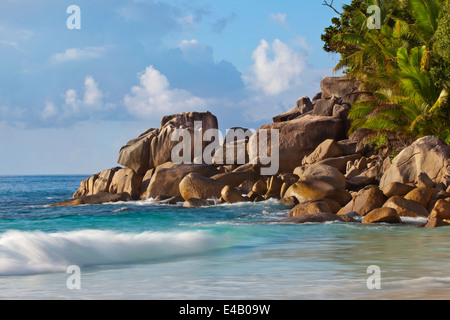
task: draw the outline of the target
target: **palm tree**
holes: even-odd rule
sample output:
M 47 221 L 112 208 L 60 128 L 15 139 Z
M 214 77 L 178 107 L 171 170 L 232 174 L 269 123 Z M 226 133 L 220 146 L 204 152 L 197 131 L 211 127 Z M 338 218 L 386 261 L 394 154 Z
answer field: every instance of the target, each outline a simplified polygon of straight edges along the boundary
M 351 76 L 366 80 L 367 74 L 379 74 L 384 72 L 386 64 L 390 63 L 395 56 L 396 49 L 392 50 L 390 41 L 385 41 L 393 35 L 390 19 L 390 11 L 387 5 L 391 2 L 384 0 L 367 0 L 367 7 L 375 5 L 380 8 L 382 26 L 380 30 L 367 28 L 367 22 L 370 16 L 364 9 L 360 8 L 350 11 L 353 27 L 357 31 L 338 34 L 335 37 L 334 41 L 346 43 L 354 48 L 356 48 L 353 53 L 343 57 L 336 66 L 334 71 L 342 70 L 347 67 L 347 73 Z
M 379 31 L 365 27 L 369 15 L 361 9 L 352 11 L 353 24 L 357 26 L 356 31 L 336 35 L 337 40 L 357 48 L 353 53 L 342 58 L 334 70 L 346 68 L 349 75 L 364 81 L 367 92 L 365 97 L 352 106 L 349 117 L 354 119 L 350 131 L 363 127 L 377 132 L 388 131 L 416 137 L 431 134 L 443 137 L 450 142 L 450 135 L 448 101 L 448 89 L 437 86 L 430 73 L 430 61 L 434 58 L 433 47 L 435 33 L 438 28 L 441 9 L 448 4 L 448 0 L 367 0 L 366 5 L 377 5 L 381 7 L 383 25 Z
M 431 49 L 435 34 L 438 27 L 439 19 L 440 12 L 442 11 L 444 1 L 440 0 L 408 0 L 408 3 L 410 10 L 415 22 L 414 24 L 410 25 L 412 33 L 416 36 L 419 41 L 426 46 L 427 50 Z

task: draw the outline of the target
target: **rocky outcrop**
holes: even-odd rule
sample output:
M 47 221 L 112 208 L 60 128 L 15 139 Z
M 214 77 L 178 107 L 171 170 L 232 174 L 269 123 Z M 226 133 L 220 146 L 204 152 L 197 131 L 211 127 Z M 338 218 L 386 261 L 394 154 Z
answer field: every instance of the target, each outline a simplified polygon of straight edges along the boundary
M 421 204 L 426 208 L 427 208 L 430 202 L 433 195 L 433 189 L 428 188 L 424 187 L 419 187 L 412 190 L 403 197 L 408 200 L 412 200 Z
M 194 208 L 211 206 L 211 205 L 215 204 L 214 201 L 207 200 L 201 199 L 197 199 L 193 198 L 183 202 L 183 207 L 188 208 Z
M 120 149 L 118 163 L 124 166 L 105 170 L 93 175 L 80 183 L 80 188 L 73 194 L 73 200 L 98 194 L 128 194 L 131 199 L 176 199 L 181 196 L 179 186 L 182 180 L 190 173 L 196 173 L 238 190 L 250 192 L 256 182 L 261 179 L 258 190 L 251 196 L 257 201 L 274 197 L 281 198 L 298 179 L 277 174 L 273 177 L 260 177 L 256 170 L 265 165 L 255 150 L 259 145 L 260 134 L 251 134 L 246 128 L 232 127 L 242 131 L 243 135 L 230 139 L 226 138 L 213 156 L 213 165 L 194 165 L 188 164 L 176 165 L 170 162 L 173 148 L 180 141 L 172 141 L 172 135 L 178 128 L 187 129 L 193 144 L 195 133 L 218 128 L 217 118 L 209 112 L 186 112 L 164 117 L 161 121 L 159 128 L 150 128 L 136 138 L 131 140 Z M 296 177 L 292 172 L 295 167 L 301 164 L 301 160 L 327 139 L 332 148 L 339 149 L 336 145 L 346 135 L 344 128 L 345 117 L 337 106 L 345 104 L 342 94 L 354 92 L 353 88 L 348 90 L 343 89 L 343 79 L 332 85 L 325 84 L 330 81 L 323 79 L 325 93 L 316 95 L 312 101 L 307 97 L 301 97 L 291 111 L 274 119 L 277 123 L 264 126 L 260 129 L 278 129 L 280 134 L 280 152 L 278 173 L 284 173 Z M 337 158 L 342 154 L 328 149 L 321 153 L 318 149 L 319 156 L 311 155 L 312 162 L 326 160 L 330 157 Z M 341 143 L 348 152 L 355 144 Z M 195 153 L 191 152 L 191 161 L 198 160 L 194 159 Z M 230 153 L 233 164 L 228 164 Z M 337 159 L 342 163 L 348 159 Z M 242 159 L 245 164 L 236 162 Z M 202 151 L 207 144 L 203 142 Z M 334 92 L 331 97 L 327 92 Z M 343 151 L 343 155 L 351 154 Z
M 283 184 L 284 185 L 286 189 L 289 184 L 290 183 L 283 182 L 283 179 L 277 176 L 272 176 L 267 180 L 267 184 L 268 186 L 266 194 L 264 195 L 265 199 L 274 198 L 278 198 L 282 197 L 281 193 L 282 193 Z
M 352 162 L 347 163 L 346 175 L 347 183 L 348 187 L 353 190 L 357 190 L 365 186 L 372 184 L 377 184 L 381 177 L 384 169 L 384 161 L 379 155 L 373 155 L 369 158 L 364 156 Z
M 382 177 L 379 185 L 383 189 L 391 183 L 396 182 L 407 184 L 413 184 L 417 183 L 420 174 L 425 173 L 433 182 L 438 183 L 442 182 L 447 185 L 450 174 L 450 147 L 437 137 L 427 136 L 416 141 L 411 145 L 403 150 L 393 161 L 391 166 Z
M 103 171 L 98 174 L 98 177 L 94 183 L 92 194 L 98 194 L 104 192 L 109 192 L 110 186 L 114 176 L 118 170 L 117 167 L 116 169 L 112 169 L 106 170 Z
M 331 117 L 333 114 L 334 106 L 337 104 L 338 100 L 334 97 L 330 99 L 320 99 L 315 101 L 314 104 L 314 108 L 312 114 L 314 116 L 322 116 Z
M 424 227 L 427 228 L 431 228 L 446 227 L 450 226 L 450 223 L 443 220 L 437 219 L 438 218 L 433 218 L 429 220 L 428 221 Z
M 313 180 L 308 181 L 300 181 L 292 185 L 286 192 L 284 196 L 286 198 L 290 197 L 294 197 L 301 203 L 313 200 L 318 200 L 323 198 L 327 198 L 333 196 L 336 190 L 333 186 L 325 182 L 321 181 Z
M 299 177 L 301 182 L 302 181 L 316 180 L 325 182 L 333 186 L 338 189 L 345 189 L 346 185 L 346 179 L 344 175 L 340 171 L 334 167 L 326 165 L 320 164 L 316 164 L 306 168 L 304 172 L 301 173 Z
M 342 128 L 342 121 L 331 117 L 318 117 L 307 115 L 300 118 L 288 121 L 269 124 L 262 126 L 250 139 L 248 146 L 248 150 L 250 161 L 257 163 L 257 159 L 261 156 L 259 147 L 262 140 L 263 144 L 265 138 L 268 148 L 267 154 L 271 155 L 274 151 L 271 150 L 271 130 L 278 130 L 279 138 L 278 150 L 279 154 L 279 173 L 291 173 L 298 166 L 300 166 L 303 158 L 308 155 L 319 145 L 325 140 L 330 139 L 338 139 L 344 135 Z M 263 129 L 268 135 L 260 134 Z
M 145 200 L 148 199 L 147 196 L 149 186 L 154 173 L 155 173 L 155 169 L 154 168 L 147 171 L 142 180 L 141 189 L 141 193 L 140 198 L 141 200 Z
M 292 120 L 301 116 L 312 112 L 314 108 L 314 105 L 309 98 L 305 96 L 300 98 L 297 102 L 296 106 L 289 110 L 277 116 L 273 117 L 273 122 L 282 122 Z
M 439 199 L 436 203 L 433 208 L 429 217 L 429 219 L 435 218 L 437 219 L 450 221 L 450 201 Z
M 127 143 L 119 152 L 119 164 L 126 166 L 103 170 L 82 181 L 72 200 L 64 201 L 53 206 L 69 206 L 141 199 L 151 199 L 167 204 L 182 204 L 187 208 L 208 206 L 218 203 L 257 202 L 273 198 L 291 209 L 283 223 L 319 223 L 327 221 L 356 222 L 351 216 L 360 216 L 363 223 L 402 223 L 402 217 L 428 217 L 426 228 L 450 226 L 450 147 L 436 137 L 424 137 L 406 147 L 391 161 L 389 152 L 374 150 L 369 142 L 370 132 L 359 129 L 348 138 L 347 133 L 349 122 L 347 116 L 352 103 L 362 94 L 359 83 L 343 77 L 323 79 L 321 85 L 322 91 L 311 100 L 307 97 L 300 98 L 294 108 L 273 118 L 274 123 L 264 125 L 254 134 L 243 128 L 236 127 L 230 129 L 243 131 L 238 136 L 224 139 L 221 146 L 211 151 L 212 163 L 206 164 L 199 160 L 193 150 L 194 137 L 201 141 L 201 151 L 211 142 L 202 142 L 201 132 L 218 128 L 217 118 L 210 113 L 189 112 L 164 117 L 159 128 L 152 128 Z M 179 128 L 187 129 L 191 139 L 189 163 L 181 164 L 172 163 L 172 150 L 180 141 L 172 141 L 172 134 Z M 271 165 L 270 160 L 280 164 L 276 172 L 263 174 L 261 170 Z M 268 147 L 266 154 L 259 154 L 260 148 L 266 143 Z M 272 136 L 280 138 L 272 147 Z
M 194 198 L 197 199 L 207 200 L 208 199 L 215 198 L 220 199 L 222 190 L 225 186 L 224 184 L 216 181 L 210 178 L 205 177 L 197 173 L 190 173 L 184 177 L 179 184 L 179 190 L 181 195 L 185 200 L 189 200 Z
M 191 135 L 192 149 L 193 150 L 194 133 L 195 127 L 195 122 L 201 123 L 201 128 L 204 132 L 209 129 L 218 129 L 218 122 L 216 117 L 209 112 L 202 113 L 194 112 L 189 112 L 165 117 L 161 120 L 161 125 L 159 129 L 149 129 L 137 138 L 130 141 L 122 147 L 119 153 L 118 163 L 126 167 L 131 169 L 138 174 L 143 175 L 150 169 L 154 168 L 171 160 L 171 154 L 173 147 L 179 143 L 179 141 L 172 141 L 171 138 L 176 129 L 187 129 Z M 193 162 L 194 152 L 191 152 Z
M 341 172 L 345 174 L 348 166 L 349 162 L 352 162 L 361 158 L 363 156 L 360 154 L 352 154 L 350 155 L 346 155 L 339 157 L 335 157 L 329 158 L 316 162 L 316 164 L 321 164 L 330 166 L 334 167 L 340 171 Z
M 257 194 L 262 195 L 266 194 L 268 189 L 267 188 L 267 183 L 263 180 L 261 179 L 254 183 L 254 184 L 252 188 L 252 191 Z
M 110 185 L 109 189 L 109 193 L 113 194 L 128 193 L 131 198 L 135 200 L 139 198 L 143 176 L 136 174 L 132 169 L 124 168 L 117 171 L 113 176 Z
M 343 98 L 353 94 L 357 94 L 361 88 L 362 83 L 349 79 L 346 75 L 341 77 L 326 77 L 322 80 L 320 85 L 322 92 L 321 99 L 330 99 L 333 97 L 338 97 Z
M 366 215 L 362 221 L 362 223 L 367 223 L 365 224 L 374 223 L 402 223 L 401 219 L 396 210 L 391 208 L 385 207 L 382 208 L 374 209 Z
M 343 156 L 344 154 L 342 147 L 333 139 L 328 139 L 318 145 L 316 149 L 312 153 L 302 159 L 302 165 L 310 165 L 326 159 Z
M 128 192 L 131 188 L 121 188 L 120 192 L 110 192 L 111 184 L 116 173 L 123 168 L 116 167 L 112 169 L 104 170 L 97 174 L 95 174 L 85 180 L 81 181 L 79 189 L 74 193 L 72 198 L 76 199 L 97 194 L 105 193 L 112 193 L 112 194 L 124 192 Z
M 228 130 L 226 136 L 223 140 L 219 148 L 215 152 L 213 158 L 213 163 L 216 165 L 238 165 L 240 166 L 249 163 L 249 158 L 247 150 L 247 145 L 250 138 L 253 133 L 250 129 L 246 128 L 238 127 L 233 127 Z
M 298 117 L 302 114 L 297 106 L 296 106 L 291 109 L 277 116 L 273 117 L 273 122 L 282 122 L 292 120 Z
M 131 200 L 129 193 L 112 194 L 107 192 L 103 192 L 93 195 L 85 196 L 81 196 L 77 198 L 64 201 L 51 205 L 51 207 L 67 207 L 83 205 L 95 205 L 112 202 L 127 201 Z
M 144 174 L 150 169 L 155 167 L 153 160 L 153 156 L 150 154 L 152 141 L 157 137 L 159 133 L 159 129 L 149 129 L 138 137 L 130 141 L 124 146 L 120 149 L 118 163 L 127 167 L 133 170 L 137 173 Z
M 288 217 L 294 217 L 303 215 L 307 215 L 321 213 L 332 213 L 332 212 L 326 201 L 320 200 L 317 200 L 313 201 L 308 201 L 301 203 L 297 205 L 289 212 Z
M 280 140 L 279 148 L 280 160 L 280 172 L 292 172 L 294 168 L 302 165 L 302 158 L 310 156 L 303 164 L 311 164 L 316 161 L 348 155 L 354 153 L 346 153 L 342 150 L 337 152 L 336 142 L 346 139 L 348 126 L 347 114 L 350 108 L 349 102 L 354 100 L 353 96 L 358 94 L 360 84 L 345 77 L 337 78 L 324 78 L 321 85 L 323 92 L 315 96 L 312 101 L 307 97 L 300 98 L 295 107 L 285 113 L 273 118 L 274 123 L 262 126 L 250 140 L 248 150 L 250 161 L 256 161 L 258 154 L 258 147 L 260 140 L 259 131 L 275 129 L 279 130 Z M 318 150 L 316 154 L 311 154 L 318 146 L 329 139 L 334 141 L 332 146 L 323 146 L 323 150 Z M 348 152 L 348 146 L 356 148 L 356 144 L 351 142 L 343 145 Z M 343 159 L 344 163 L 341 162 L 340 167 L 345 167 L 347 159 Z
M 345 122 L 351 105 L 358 99 L 362 92 L 360 92 L 361 86 L 360 82 L 352 80 L 345 76 L 341 77 L 326 77 L 321 82 L 321 86 L 322 92 L 313 97 L 312 101 L 307 97 L 301 97 L 297 102 L 296 106 L 282 114 L 279 115 L 273 118 L 273 122 L 280 122 L 289 121 L 303 117 L 306 115 L 321 116 L 327 116 L 341 119 Z
M 159 197 L 164 199 L 181 195 L 179 186 L 184 177 L 191 173 L 195 173 L 207 177 L 211 177 L 219 173 L 217 169 L 209 165 L 201 164 L 198 165 L 194 164 L 186 164 L 176 165 L 171 162 L 167 162 L 167 163 L 160 165 L 156 168 L 148 186 L 146 193 L 140 198 L 145 199 L 155 198 Z
M 233 204 L 231 203 L 245 202 L 246 200 L 236 189 L 227 185 L 227 186 L 224 187 L 221 192 L 221 197 L 225 202 L 229 203 Z
M 314 107 L 314 103 L 308 98 L 310 97 L 303 96 L 297 101 L 296 106 L 300 113 L 301 114 L 306 114 L 309 112 L 313 111 Z
M 386 185 L 384 185 L 382 190 L 386 197 L 390 198 L 394 196 L 403 196 L 405 195 L 414 189 L 414 185 L 409 185 L 398 182 L 393 182 Z
M 370 212 L 378 208 L 381 208 L 387 199 L 382 192 L 378 187 L 373 185 L 370 185 L 357 192 L 354 198 L 337 214 L 342 215 L 347 214 L 351 212 L 355 212 L 361 216 L 365 216 Z
M 443 199 L 439 199 L 434 205 L 430 215 L 429 215 L 427 223 L 426 222 L 425 228 L 430 228 L 445 227 L 450 226 L 450 198 L 446 198 L 445 200 Z
M 299 215 L 294 217 L 289 217 L 285 219 L 278 221 L 281 223 L 292 223 L 296 224 L 313 223 L 320 223 L 337 221 L 338 222 L 350 222 L 349 220 L 345 219 L 345 218 L 329 212 L 321 212 L 319 213 L 303 215 Z
M 239 186 L 244 182 L 248 180 L 252 180 L 256 178 L 254 172 L 244 171 L 240 172 L 230 172 L 222 173 L 212 176 L 211 179 L 223 184 L 223 185 L 227 185 L 235 188 Z
M 398 196 L 394 196 L 386 201 L 386 203 L 382 206 L 385 207 L 394 208 L 401 217 L 428 217 L 429 213 L 425 207 L 419 203 L 415 201 L 406 199 L 402 197 Z

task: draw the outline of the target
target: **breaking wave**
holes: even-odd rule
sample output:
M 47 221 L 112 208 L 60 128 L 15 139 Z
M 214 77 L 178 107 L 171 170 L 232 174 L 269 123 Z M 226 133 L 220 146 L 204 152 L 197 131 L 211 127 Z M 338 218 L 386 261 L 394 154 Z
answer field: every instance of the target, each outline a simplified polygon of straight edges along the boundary
M 155 261 L 160 259 L 204 253 L 218 248 L 225 247 L 227 242 L 227 235 L 214 236 L 205 232 L 158 232 L 122 233 L 113 231 L 91 230 L 86 230 L 66 232 L 46 233 L 38 231 L 28 232 L 12 230 L 0 234 L 0 276 L 17 275 L 57 272 L 65 272 L 69 265 L 88 266 L 97 265 L 134 263 Z

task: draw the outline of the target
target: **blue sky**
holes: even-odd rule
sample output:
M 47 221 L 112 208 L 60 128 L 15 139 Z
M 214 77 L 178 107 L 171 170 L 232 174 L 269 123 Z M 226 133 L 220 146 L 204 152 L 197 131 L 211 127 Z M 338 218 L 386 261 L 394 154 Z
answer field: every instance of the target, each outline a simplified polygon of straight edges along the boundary
M 323 0 L 244 0 L 174 0 L 168 1 L 146 0 L 3 0 L 0 4 L 0 148 L 0 174 L 92 174 L 117 165 L 118 152 L 121 146 L 147 129 L 158 126 L 163 115 L 189 111 L 210 111 L 218 117 L 221 132 L 236 125 L 256 129 L 276 115 L 293 107 L 300 96 L 311 96 L 320 91 L 320 79 L 331 75 L 338 56 L 323 52 L 320 36 L 335 14 L 331 9 L 322 5 Z M 70 4 L 80 7 L 81 29 L 68 30 L 66 22 L 71 15 L 66 12 Z M 334 1 L 337 8 L 350 1 Z

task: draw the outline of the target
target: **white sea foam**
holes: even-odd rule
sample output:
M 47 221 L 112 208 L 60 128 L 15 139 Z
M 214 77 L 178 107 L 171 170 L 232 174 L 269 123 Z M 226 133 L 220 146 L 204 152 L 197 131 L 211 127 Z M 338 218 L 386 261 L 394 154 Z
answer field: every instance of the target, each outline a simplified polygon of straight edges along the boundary
M 401 217 L 402 222 L 408 224 L 416 224 L 420 225 L 421 224 L 426 224 L 427 222 L 427 217 Z
M 144 206 L 164 206 L 169 205 L 163 201 L 154 200 L 153 198 L 149 198 L 151 199 L 143 200 L 135 200 L 127 201 L 109 202 L 101 204 L 104 205 L 110 206 L 111 205 L 118 206 L 116 205 L 133 206 L 137 206 L 135 207 Z M 182 202 L 175 204 L 170 204 L 171 207 L 172 206 L 178 206 L 182 205 Z
M 205 200 L 212 203 L 209 207 L 217 206 L 220 207 L 226 207 L 241 208 L 239 207 L 271 206 L 275 205 L 280 206 L 280 204 L 277 199 L 272 198 L 257 203 L 249 202 L 227 203 L 225 202 L 220 204 L 218 198 L 210 198 Z M 164 205 L 171 206 L 182 206 L 184 201 L 179 202 L 176 204 L 168 204 L 164 201 L 160 201 L 150 198 L 146 200 L 119 201 L 117 202 L 108 202 L 102 204 L 108 206 L 112 205 L 116 206 L 120 205 L 127 206 L 166 206 Z
M 393 284 L 412 285 L 424 286 L 425 285 L 435 285 L 437 284 L 444 285 L 448 286 L 450 283 L 450 277 L 418 277 L 420 278 L 415 278 L 404 280 L 400 280 L 393 282 Z
M 122 233 L 113 231 L 90 230 L 50 233 L 46 233 L 38 231 L 28 232 L 13 230 L 0 234 L 0 276 L 56 272 L 65 272 L 68 265 L 88 266 L 94 265 L 135 263 L 153 261 L 160 259 L 201 253 L 221 247 L 226 245 L 227 241 L 226 236 L 213 236 L 205 232 L 165 232 Z
M 126 207 L 123 207 L 112 211 L 113 213 L 117 213 L 124 212 L 130 209 Z

